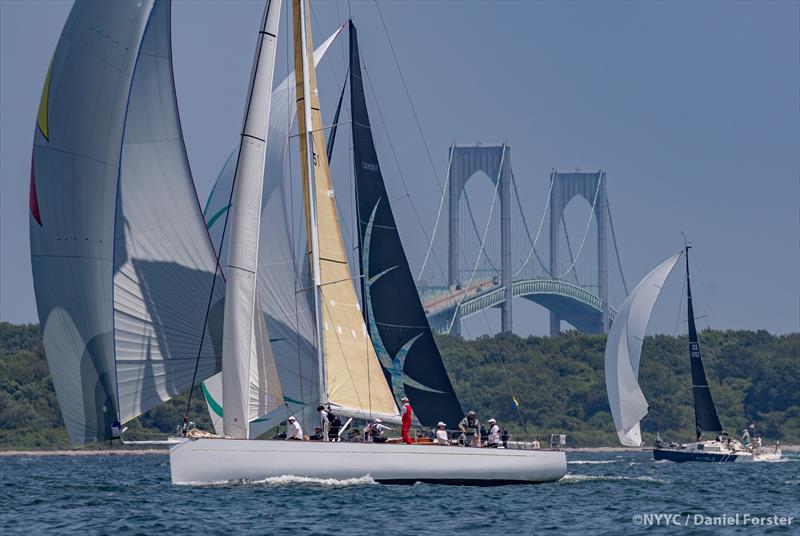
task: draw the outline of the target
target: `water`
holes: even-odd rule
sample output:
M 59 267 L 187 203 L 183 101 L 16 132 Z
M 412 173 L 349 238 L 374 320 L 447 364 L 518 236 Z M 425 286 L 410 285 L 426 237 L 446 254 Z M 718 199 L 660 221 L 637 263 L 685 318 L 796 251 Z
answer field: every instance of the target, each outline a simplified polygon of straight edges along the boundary
M 613 534 L 645 529 L 634 524 L 634 516 L 642 514 L 680 514 L 680 518 L 663 519 L 647 532 L 698 534 L 695 516 L 740 516 L 739 526 L 714 527 L 713 532 L 762 534 L 763 526 L 741 525 L 744 514 L 795 517 L 792 526 L 772 528 L 778 534 L 800 534 L 800 454 L 790 453 L 778 463 L 730 464 L 653 462 L 648 453 L 568 453 L 568 474 L 560 483 L 489 488 L 422 485 L 384 487 L 365 478 L 344 482 L 281 478 L 257 484 L 207 487 L 171 486 L 167 455 L 119 456 L 0 457 L 0 534 L 122 534 L 187 533 L 248 535 L 287 532 L 294 534 L 428 533 L 451 534 L 457 531 L 472 534 L 529 534 L 555 529 L 562 533 Z M 686 532 L 686 519 L 693 530 Z M 707 527 L 698 533 L 712 533 Z

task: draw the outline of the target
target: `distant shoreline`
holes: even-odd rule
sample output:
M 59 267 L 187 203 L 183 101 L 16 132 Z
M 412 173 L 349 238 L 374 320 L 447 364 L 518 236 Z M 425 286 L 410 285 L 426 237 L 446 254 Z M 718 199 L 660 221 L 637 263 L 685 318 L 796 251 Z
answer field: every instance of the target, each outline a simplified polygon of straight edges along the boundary
M 125 456 L 148 455 L 168 455 L 168 449 L 154 448 L 152 449 L 123 449 L 101 450 L 14 450 L 0 451 L 0 458 L 5 457 L 37 457 L 60 456 Z M 635 447 L 575 447 L 562 449 L 568 453 L 610 453 L 633 452 L 644 452 L 646 449 Z M 781 448 L 783 452 L 800 452 L 800 445 L 782 445 Z

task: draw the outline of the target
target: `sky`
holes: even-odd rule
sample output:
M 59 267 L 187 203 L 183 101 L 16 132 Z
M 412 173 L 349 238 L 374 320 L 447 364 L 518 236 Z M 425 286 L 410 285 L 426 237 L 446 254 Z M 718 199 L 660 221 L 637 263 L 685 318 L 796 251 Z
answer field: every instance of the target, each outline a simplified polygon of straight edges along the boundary
M 374 1 L 328 1 L 315 3 L 315 36 L 318 43 L 351 14 L 358 27 L 362 58 L 375 88 L 370 112 L 376 124 L 375 98 L 388 130 L 414 205 L 428 230 L 433 226 L 450 143 L 508 143 L 512 149 L 514 170 L 528 221 L 538 221 L 545 202 L 551 168 L 604 168 L 623 266 L 630 285 L 681 247 L 681 231 L 687 232 L 694 246 L 695 285 L 704 325 L 724 329 L 765 329 L 775 333 L 800 332 L 800 2 L 745 2 L 381 2 L 380 7 L 402 71 L 397 68 Z M 37 322 L 28 245 L 28 180 L 35 117 L 47 66 L 72 3 L 67 1 L 0 1 L 0 321 Z M 173 51 L 177 93 L 186 144 L 200 199 L 204 199 L 238 136 L 262 1 L 175 1 L 173 9 Z M 344 49 L 337 44 L 319 70 L 323 114 L 330 119 L 345 71 Z M 656 309 L 649 332 L 680 333 L 681 280 L 673 275 Z M 394 207 L 413 272 L 422 264 L 424 233 L 409 207 Z M 515 331 L 521 334 L 547 333 L 547 311 L 524 300 L 515 300 Z M 386 137 L 375 136 L 390 195 L 400 198 L 403 193 Z M 467 337 L 496 329 L 498 314 L 493 312 L 466 321 Z M 283 30 L 276 81 L 286 73 L 285 26 Z M 402 80 L 411 94 L 412 110 Z

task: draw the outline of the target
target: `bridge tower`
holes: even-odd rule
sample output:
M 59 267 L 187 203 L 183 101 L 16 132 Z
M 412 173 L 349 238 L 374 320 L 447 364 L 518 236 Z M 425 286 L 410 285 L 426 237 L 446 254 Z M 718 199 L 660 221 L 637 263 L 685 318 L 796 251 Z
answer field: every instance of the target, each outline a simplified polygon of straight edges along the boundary
M 470 146 L 460 147 L 453 144 L 450 148 L 450 164 L 448 193 L 449 231 L 448 277 L 450 286 L 460 283 L 460 260 L 459 210 L 461 198 L 466 182 L 480 170 L 487 175 L 497 187 L 500 201 L 501 268 L 501 282 L 504 287 L 505 300 L 501 307 L 501 331 L 506 332 L 512 331 L 512 291 L 511 230 L 512 193 L 510 148 L 505 144 L 498 146 Z M 456 319 L 451 330 L 452 334 L 460 334 L 460 319 Z
M 602 304 L 602 311 L 595 323 L 594 332 L 607 334 L 609 327 L 608 278 L 608 207 L 605 175 L 605 171 L 559 171 L 554 169 L 551 173 L 552 188 L 549 209 L 550 219 L 549 223 L 550 273 L 553 279 L 557 279 L 565 267 L 559 267 L 559 241 L 562 213 L 570 201 L 577 196 L 582 196 L 592 206 L 597 224 L 598 256 L 598 294 Z M 550 313 L 550 335 L 554 337 L 560 335 L 560 325 L 563 315 L 551 308 Z

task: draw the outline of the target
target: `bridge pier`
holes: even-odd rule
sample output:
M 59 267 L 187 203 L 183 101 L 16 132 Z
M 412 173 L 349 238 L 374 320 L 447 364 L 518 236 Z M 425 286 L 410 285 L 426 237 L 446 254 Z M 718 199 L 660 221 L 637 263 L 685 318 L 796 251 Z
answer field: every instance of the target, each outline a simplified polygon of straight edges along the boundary
M 550 259 L 550 277 L 558 280 L 563 269 L 559 265 L 559 240 L 563 211 L 572 199 L 577 196 L 582 196 L 593 208 L 597 226 L 598 254 L 598 293 L 602 303 L 600 323 L 601 333 L 607 333 L 609 326 L 608 279 L 608 258 L 607 253 L 608 241 L 607 196 L 605 174 L 602 170 L 588 172 L 582 171 L 566 172 L 553 169 L 551 173 L 552 184 L 549 209 L 550 221 L 549 237 Z M 560 336 L 560 323 L 563 318 L 557 313 L 551 310 L 550 315 L 550 337 Z
M 500 279 L 503 286 L 506 299 L 501 306 L 501 332 L 511 332 L 513 325 L 512 303 L 513 291 L 512 246 L 511 239 L 512 187 L 510 148 L 504 144 L 500 146 L 485 146 L 458 147 L 454 144 L 450 148 L 450 169 L 448 181 L 448 245 L 448 284 L 454 286 L 465 284 L 460 278 L 460 260 L 459 211 L 460 201 L 466 182 L 479 171 L 484 172 L 497 187 L 500 201 L 501 251 L 501 270 Z M 455 318 L 450 333 L 460 335 L 460 318 Z

